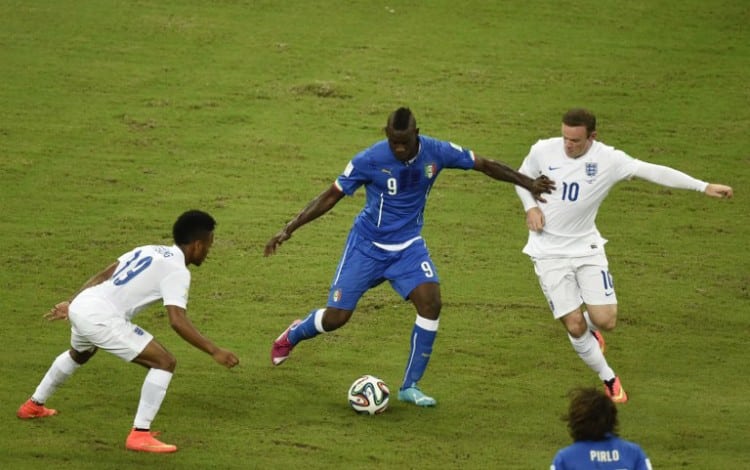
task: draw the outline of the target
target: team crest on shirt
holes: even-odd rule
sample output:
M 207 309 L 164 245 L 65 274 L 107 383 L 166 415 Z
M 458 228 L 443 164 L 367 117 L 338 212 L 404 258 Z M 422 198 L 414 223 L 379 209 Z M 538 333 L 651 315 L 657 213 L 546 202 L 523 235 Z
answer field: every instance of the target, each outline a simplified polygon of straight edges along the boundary
M 586 175 L 589 177 L 594 177 L 597 175 L 598 171 L 598 164 L 594 162 L 587 162 L 585 166 Z
M 333 300 L 334 302 L 338 302 L 340 301 L 342 297 L 342 293 L 341 289 L 336 289 L 333 294 Z
M 437 166 L 434 162 L 429 164 L 425 165 L 424 169 L 425 175 L 428 179 L 432 179 L 435 175 L 437 171 Z

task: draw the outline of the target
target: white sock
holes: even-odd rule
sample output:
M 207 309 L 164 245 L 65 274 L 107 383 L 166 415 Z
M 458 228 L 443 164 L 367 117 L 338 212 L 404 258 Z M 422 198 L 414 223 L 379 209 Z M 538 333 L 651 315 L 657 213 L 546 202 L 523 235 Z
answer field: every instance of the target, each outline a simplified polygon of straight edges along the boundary
M 165 370 L 157 369 L 150 369 L 145 379 L 142 387 L 140 400 L 134 422 L 134 427 L 142 429 L 150 429 L 151 424 L 159 410 L 172 377 L 173 373 Z
M 55 392 L 59 385 L 65 382 L 81 365 L 76 363 L 70 355 L 69 351 L 65 351 L 55 359 L 40 383 L 31 397 L 36 403 L 44 404 L 49 397 Z
M 609 366 L 604 356 L 599 347 L 598 343 L 592 334 L 586 332 L 581 338 L 575 338 L 568 333 L 569 339 L 574 349 L 581 359 L 593 370 L 597 373 L 602 381 L 610 380 L 616 376 L 613 371 Z
M 590 330 L 594 331 L 598 331 L 598 328 L 593 323 L 591 320 L 588 312 L 584 310 L 583 312 L 582 312 L 586 322 L 589 329 Z
M 325 333 L 325 331 L 322 324 L 324 315 L 325 309 L 319 309 L 315 312 L 314 321 L 315 329 L 320 333 Z

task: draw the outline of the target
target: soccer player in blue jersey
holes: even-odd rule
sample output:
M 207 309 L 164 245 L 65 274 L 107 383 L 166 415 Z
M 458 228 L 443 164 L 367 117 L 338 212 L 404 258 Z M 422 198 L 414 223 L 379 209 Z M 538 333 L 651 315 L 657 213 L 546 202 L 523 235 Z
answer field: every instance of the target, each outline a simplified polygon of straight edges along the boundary
M 362 294 L 387 280 L 400 295 L 414 304 L 417 314 L 410 340 L 411 349 L 398 399 L 421 406 L 434 406 L 436 401 L 422 392 L 417 386 L 427 367 L 438 328 L 441 300 L 438 274 L 422 237 L 423 214 L 428 195 L 439 173 L 445 168 L 474 169 L 495 179 L 512 183 L 527 189 L 538 201 L 545 202 L 541 194 L 554 190 L 554 183 L 543 175 L 533 179 L 518 172 L 504 164 L 480 156 L 455 144 L 420 135 L 412 111 L 402 107 L 391 114 L 384 129 L 387 138 L 358 153 L 331 186 L 320 194 L 268 241 L 263 252 L 268 257 L 300 227 L 328 212 L 346 195 L 353 195 L 359 187 L 365 186 L 366 205 L 355 219 L 330 287 L 326 308 L 312 310 L 304 320 L 296 320 L 274 341 L 271 356 L 273 365 L 281 364 L 299 342 L 336 329 L 348 322 Z
M 636 444 L 625 440 L 617 436 L 618 417 L 616 405 L 606 393 L 595 388 L 584 388 L 573 391 L 566 419 L 569 431 L 575 443 L 558 451 L 549 470 L 652 470 L 651 463 L 642 449 Z

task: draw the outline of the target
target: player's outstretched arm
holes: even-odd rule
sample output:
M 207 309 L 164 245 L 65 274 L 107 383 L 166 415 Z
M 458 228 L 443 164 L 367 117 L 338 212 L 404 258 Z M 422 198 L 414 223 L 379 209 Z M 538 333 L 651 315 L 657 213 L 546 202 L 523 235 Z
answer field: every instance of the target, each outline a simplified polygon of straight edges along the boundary
M 733 189 L 729 186 L 718 184 L 713 184 L 709 183 L 705 190 L 705 194 L 711 197 L 721 198 L 725 198 L 729 199 L 733 197 Z
M 338 189 L 334 184 L 320 194 L 306 205 L 304 209 L 294 218 L 290 221 L 265 244 L 264 256 L 269 256 L 275 253 L 279 246 L 284 242 L 289 239 L 294 231 L 303 225 L 321 216 L 330 210 L 344 197 L 344 193 Z
M 475 154 L 475 164 L 474 169 L 482 172 L 494 179 L 509 182 L 526 189 L 530 192 L 535 199 L 541 202 L 547 202 L 541 194 L 550 193 L 555 189 L 555 183 L 544 175 L 540 176 L 535 179 L 523 174 L 504 164 Z
M 718 198 L 729 198 L 733 197 L 733 191 L 731 187 L 720 184 L 712 184 L 696 179 L 685 173 L 670 167 L 645 162 L 641 161 L 634 172 L 634 176 L 664 186 L 675 188 L 702 191 L 708 196 Z
M 211 355 L 216 362 L 229 368 L 233 367 L 239 364 L 239 360 L 235 354 L 225 349 L 218 347 L 214 343 L 204 336 L 196 329 L 188 318 L 185 309 L 172 305 L 166 305 L 171 327 L 186 341 L 193 346 Z

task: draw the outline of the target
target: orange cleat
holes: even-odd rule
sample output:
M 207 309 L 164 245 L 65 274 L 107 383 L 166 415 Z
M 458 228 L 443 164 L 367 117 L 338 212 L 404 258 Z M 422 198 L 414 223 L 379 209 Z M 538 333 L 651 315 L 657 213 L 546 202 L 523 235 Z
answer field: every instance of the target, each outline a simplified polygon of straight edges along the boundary
M 602 353 L 603 354 L 605 353 L 606 349 L 606 343 L 603 336 L 601 332 L 597 330 L 590 330 L 592 335 L 594 336 L 597 341 L 597 342 Z
M 42 418 L 52 416 L 58 414 L 57 410 L 46 408 L 43 404 L 39 404 L 35 402 L 30 398 L 17 410 L 17 417 L 21 419 L 27 419 Z
M 615 403 L 625 403 L 629 400 L 627 394 L 622 387 L 619 377 L 616 376 L 615 378 L 608 381 L 604 381 L 606 395 Z
M 172 453 L 177 451 L 177 447 L 174 445 L 163 443 L 153 436 L 159 433 L 148 431 L 140 431 L 133 429 L 130 433 L 126 441 L 126 449 L 136 451 L 156 453 Z

